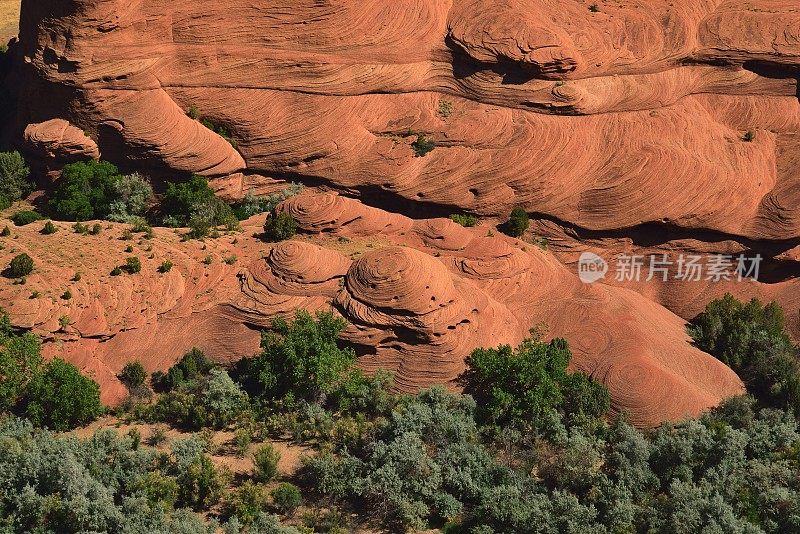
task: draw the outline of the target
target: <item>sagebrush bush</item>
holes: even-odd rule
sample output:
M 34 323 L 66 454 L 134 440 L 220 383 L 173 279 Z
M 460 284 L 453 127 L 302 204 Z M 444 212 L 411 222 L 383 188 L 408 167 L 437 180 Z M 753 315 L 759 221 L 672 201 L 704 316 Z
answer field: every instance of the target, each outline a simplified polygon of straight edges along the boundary
M 255 476 L 260 482 L 267 483 L 273 480 L 276 476 L 278 472 L 278 465 L 281 455 L 270 442 L 259 447 L 253 454 L 253 460 L 255 472 Z
M 120 222 L 129 222 L 133 219 L 140 218 L 145 214 L 154 194 L 148 178 L 138 173 L 120 176 L 113 184 L 110 195 L 111 199 L 108 210 L 108 216 L 109 220 Z

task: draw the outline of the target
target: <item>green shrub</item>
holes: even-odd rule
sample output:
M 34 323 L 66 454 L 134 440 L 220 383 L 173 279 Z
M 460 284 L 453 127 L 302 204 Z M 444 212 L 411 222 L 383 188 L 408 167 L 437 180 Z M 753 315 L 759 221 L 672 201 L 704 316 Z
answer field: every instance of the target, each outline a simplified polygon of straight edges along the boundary
M 59 325 L 61 330 L 64 331 L 69 325 L 71 321 L 70 317 L 66 315 L 59 317 Z
M 75 282 L 79 282 L 82 278 L 82 276 L 80 272 L 76 272 L 73 276 L 71 280 L 71 281 Z
M 748 131 L 744 133 L 741 139 L 746 142 L 752 142 L 755 138 L 755 134 L 752 130 L 748 130 Z
M 154 447 L 157 447 L 165 443 L 167 439 L 166 430 L 163 426 L 157 425 L 152 428 L 152 431 L 148 439 L 148 444 Z
M 452 102 L 442 99 L 439 103 L 438 110 L 438 114 L 443 118 L 448 118 L 452 114 L 453 110 L 453 106 Z
M 89 232 L 89 227 L 86 225 L 80 222 L 76 222 L 72 227 L 74 232 L 78 234 L 88 234 Z
M 449 218 L 453 221 L 462 226 L 467 227 L 474 227 L 478 221 L 476 217 L 472 215 L 466 214 L 452 214 Z
M 298 227 L 296 222 L 290 214 L 286 213 L 274 213 L 267 218 L 264 227 L 264 235 L 267 240 L 276 242 L 289 239 L 295 235 Z
M 101 233 L 102 229 L 102 227 L 99 223 L 95 223 L 89 231 L 90 236 L 91 235 L 97 235 Z
M 548 343 L 526 338 L 514 351 L 508 344 L 495 349 L 476 349 L 467 359 L 467 369 L 460 379 L 465 392 L 473 396 L 478 403 L 480 420 L 491 425 L 502 426 L 506 425 L 536 427 L 548 421 L 548 413 L 556 409 L 566 416 L 581 415 L 597 418 L 603 416 L 610 408 L 610 397 L 608 391 L 603 385 L 592 381 L 580 373 L 568 373 L 567 367 L 571 358 L 571 353 L 564 339 L 555 339 Z
M 208 508 L 218 502 L 225 482 L 214 466 L 210 458 L 203 454 L 199 454 L 191 461 L 184 464 L 179 461 L 179 471 L 177 475 L 177 481 L 179 489 L 178 500 L 180 504 L 198 509 Z
M 7 276 L 13 278 L 20 278 L 28 275 L 32 273 L 34 266 L 33 260 L 27 253 L 21 253 L 13 258 L 10 263 L 7 270 Z
M 164 215 L 174 218 L 178 226 L 183 226 L 187 224 L 191 216 L 192 210 L 196 204 L 209 201 L 214 198 L 214 191 L 209 187 L 207 179 L 198 175 L 193 175 L 189 181 L 177 183 L 168 183 L 161 205 Z
M 129 229 L 132 233 L 143 233 L 147 234 L 152 233 L 152 228 L 143 217 L 135 216 L 133 217 L 127 217 L 126 220 L 132 225 Z
M 703 312 L 690 323 L 688 331 L 699 348 L 711 354 L 730 367 L 742 378 L 749 392 L 766 405 L 785 409 L 792 408 L 800 415 L 800 362 L 798 358 L 798 351 L 785 331 L 783 310 L 774 302 L 764 305 L 755 298 L 745 304 L 727 293 L 723 298 L 712 301 Z
M 118 266 L 117 266 L 113 268 L 110 273 L 110 276 L 120 276 L 122 273 L 122 269 Z
M 232 255 L 224 258 L 223 257 L 223 262 L 227 265 L 231 265 L 235 264 L 238 260 L 237 256 L 233 255 Z
M 172 510 L 178 499 L 180 489 L 176 480 L 174 477 L 166 475 L 159 471 L 151 471 L 140 475 L 132 485 L 131 491 L 138 493 L 143 494 L 149 503 L 156 508 L 162 507 L 168 510 Z
M 411 145 L 412 148 L 416 157 L 423 157 L 435 149 L 436 145 L 434 142 L 426 138 L 426 136 L 419 134 L 416 139 Z
M 130 390 L 134 390 L 144 385 L 147 378 L 147 374 L 146 371 L 141 363 L 137 361 L 133 361 L 126 364 L 117 376 L 118 379 Z
M 142 267 L 141 262 L 139 258 L 135 256 L 126 258 L 126 269 L 129 274 L 134 274 L 140 272 Z
M 203 351 L 193 348 L 188 352 L 162 376 L 153 376 L 152 381 L 154 386 L 161 391 L 169 391 L 187 382 L 208 374 L 214 366 L 212 362 L 206 356 Z
M 52 221 L 47 221 L 42 229 L 40 233 L 44 234 L 45 235 L 50 235 L 56 233 L 59 229 L 54 225 Z
M 70 300 L 72 297 L 71 291 L 70 290 L 66 290 L 62 295 L 61 298 L 64 300 Z
M 261 512 L 266 508 L 266 500 L 263 489 L 259 486 L 254 484 L 250 481 L 245 481 L 240 487 L 227 494 L 223 502 L 222 508 L 224 517 L 235 517 L 245 525 L 249 525 L 253 523 Z
M 108 210 L 108 219 L 117 222 L 129 222 L 133 219 L 141 218 L 145 213 L 154 195 L 152 187 L 148 179 L 139 173 L 121 176 L 113 183 L 110 193 L 111 199 Z M 133 231 L 147 231 L 145 229 Z
M 27 399 L 24 413 L 36 426 L 45 426 L 57 431 L 64 431 L 87 424 L 97 418 L 103 412 L 98 383 L 84 376 L 72 365 L 59 358 L 56 358 L 47 364 L 42 372 L 33 376 L 26 390 Z
M 159 267 L 158 271 L 161 273 L 165 273 L 169 272 L 172 268 L 173 267 L 173 263 L 169 260 L 164 260 Z
M 589 6 L 589 11 L 595 13 L 599 12 L 600 10 L 598 4 L 594 3 Z
M 208 118 L 201 118 L 200 121 L 202 125 L 217 134 L 231 144 L 235 148 L 239 147 L 236 141 L 232 136 L 226 127 L 218 124 Z
M 221 199 L 217 197 L 195 203 L 192 208 L 188 224 L 191 230 L 191 236 L 195 238 L 199 238 L 207 236 L 210 232 L 214 231 L 220 226 L 224 226 L 226 230 L 234 230 L 239 228 L 239 222 L 231 207 Z
M 275 507 L 282 513 L 289 516 L 293 515 L 302 502 L 302 495 L 300 489 L 292 483 L 282 483 L 270 492 Z
M 11 233 L 10 229 L 6 224 L 0 233 L 0 236 L 5 237 L 7 237 L 11 235 Z
M 522 207 L 515 207 L 512 211 L 509 220 L 504 224 L 503 231 L 507 234 L 513 237 L 519 237 L 523 235 L 528 228 L 530 223 L 528 215 Z
M 31 210 L 23 210 L 15 213 L 11 216 L 11 220 L 13 221 L 16 226 L 24 226 L 40 220 L 43 218 L 39 213 Z
M 234 449 L 237 457 L 244 458 L 247 454 L 247 452 L 252 442 L 252 434 L 247 428 L 238 428 L 234 434 L 233 443 Z
M 30 178 L 30 171 L 20 153 L 16 152 L 0 152 L 0 196 L 10 202 L 17 201 L 28 196 L 33 191 L 34 186 Z
M 120 178 L 117 167 L 108 162 L 99 161 L 89 161 L 69 164 L 63 168 L 61 177 L 57 182 L 49 204 L 50 211 L 58 218 L 64 220 L 83 221 L 95 218 L 105 218 L 109 215 L 111 208 L 111 203 L 116 200 L 116 185 Z
M 0 309 L 0 374 L 3 378 L 0 382 L 0 411 L 4 412 L 15 407 L 23 397 L 28 384 L 33 377 L 39 372 L 42 364 L 41 349 L 41 342 L 38 336 L 31 333 L 18 334 L 13 331 L 10 318 L 4 310 Z
M 281 398 L 290 392 L 296 399 L 304 399 L 310 402 L 318 402 L 341 387 L 353 369 L 356 356 L 352 349 L 342 349 L 337 344 L 337 336 L 345 326 L 345 321 L 329 313 L 318 313 L 316 319 L 306 312 L 300 311 L 291 323 L 281 318 L 274 319 L 271 330 L 262 334 L 261 354 L 254 358 L 242 361 L 242 378 L 249 390 L 268 398 Z
M 257 214 L 273 212 L 279 204 L 289 198 L 302 193 L 304 188 L 302 184 L 292 182 L 288 186 L 278 193 L 267 196 L 256 196 L 250 190 L 246 193 L 243 199 L 234 206 L 234 212 L 239 220 L 244 220 Z
M 278 472 L 278 464 L 281 456 L 271 443 L 267 443 L 256 449 L 253 455 L 253 460 L 256 479 L 264 483 L 269 483 L 275 478 Z
M 206 128 L 218 134 L 235 148 L 237 148 L 237 142 L 232 137 L 229 132 L 224 126 L 216 124 L 213 120 L 207 117 L 203 116 L 196 106 L 192 105 L 186 112 L 187 116 L 192 119 L 198 121 Z

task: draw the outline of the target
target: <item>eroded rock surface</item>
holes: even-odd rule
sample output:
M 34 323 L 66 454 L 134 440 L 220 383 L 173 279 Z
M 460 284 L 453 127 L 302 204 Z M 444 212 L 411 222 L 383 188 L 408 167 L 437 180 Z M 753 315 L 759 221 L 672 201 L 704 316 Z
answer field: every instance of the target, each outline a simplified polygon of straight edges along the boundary
M 331 192 L 297 196 L 280 206 L 300 223 L 306 237 L 271 247 L 247 236 L 217 240 L 207 252 L 167 231 L 157 231 L 152 254 L 173 256 L 177 269 L 160 276 L 150 264 L 142 276 L 109 281 L 104 276 L 121 259 L 99 247 L 74 247 L 65 232 L 44 239 L 19 228 L 20 242 L 45 269 L 30 278 L 54 296 L 30 300 L 28 287 L 1 286 L 0 301 L 25 325 L 63 341 L 65 354 L 99 377 L 109 400 L 120 394 L 113 373 L 131 357 L 145 357 L 149 369 L 163 368 L 194 344 L 228 360 L 257 351 L 258 328 L 292 309 L 333 309 L 351 321 L 345 336 L 359 348 L 366 369 L 390 368 L 403 390 L 451 380 L 463 369 L 463 358 L 473 347 L 519 342 L 534 323 L 548 323 L 547 336 L 566 336 L 576 354 L 573 364 L 610 386 L 615 410 L 630 410 L 633 422 L 644 425 L 695 414 L 742 389 L 733 372 L 690 345 L 682 323 L 728 289 L 743 297 L 775 298 L 785 306 L 794 334 L 799 334 L 796 291 L 800 240 L 800 109 L 800 8 L 794 0 L 627 0 L 597 3 L 596 11 L 580 0 L 340 0 L 214 1 L 24 0 L 19 44 L 14 48 L 15 78 L 27 87 L 18 95 L 17 134 L 39 150 L 65 150 L 111 161 L 166 174 L 195 172 L 216 178 L 215 186 L 225 197 L 240 197 L 246 190 L 269 191 L 284 179 L 360 197 L 363 203 Z M 767 280 L 750 284 L 582 284 L 574 274 L 577 253 L 588 248 L 599 252 L 762 251 L 773 265 Z M 552 241 L 550 251 L 490 233 L 486 224 L 469 230 L 437 216 L 461 211 L 501 219 L 517 205 L 541 219 L 533 232 Z M 76 263 L 95 275 L 83 278 L 69 304 L 57 298 Z M 73 321 L 67 332 L 55 332 L 65 311 Z M 434 142 L 433 150 L 417 158 L 422 140 Z M 264 218 L 254 218 L 244 233 L 255 234 Z M 63 256 L 39 241 L 62 242 Z M 649 227 L 649 239 L 628 238 Z M 218 261 L 233 254 L 239 259 L 231 266 Z M 59 139 L 53 125 L 68 125 Z M 661 230 L 681 235 L 659 239 Z

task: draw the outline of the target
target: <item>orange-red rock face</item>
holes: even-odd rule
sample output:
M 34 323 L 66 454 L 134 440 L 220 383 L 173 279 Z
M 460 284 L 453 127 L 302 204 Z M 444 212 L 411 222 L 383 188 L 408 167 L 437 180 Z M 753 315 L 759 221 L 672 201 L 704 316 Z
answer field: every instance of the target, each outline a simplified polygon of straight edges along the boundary
M 800 9 L 793 0 L 727 1 L 712 0 L 599 2 L 597 13 L 584 1 L 511 0 L 361 1 L 318 2 L 313 0 L 184 2 L 98 0 L 24 1 L 19 59 L 27 64 L 27 75 L 42 85 L 23 96 L 23 123 L 65 118 L 94 135 L 106 157 L 163 163 L 169 169 L 223 176 L 243 169 L 319 180 L 337 187 L 470 210 L 487 215 L 504 214 L 515 205 L 590 229 L 623 228 L 650 221 L 667 221 L 683 227 L 712 229 L 753 238 L 792 239 L 798 232 L 798 167 L 781 165 L 782 154 L 797 150 L 800 121 L 796 79 L 800 61 Z M 228 125 L 238 142 L 238 151 L 183 113 L 192 106 L 219 123 Z M 439 146 L 424 158 L 414 158 L 407 131 L 424 133 Z M 747 129 L 756 133 L 752 143 L 739 140 Z
M 575 364 L 610 385 L 617 409 L 630 409 L 641 425 L 695 413 L 741 388 L 728 369 L 688 345 L 681 320 L 656 302 L 687 318 L 724 290 L 779 299 L 793 318 L 796 257 L 776 258 L 800 243 L 800 112 L 797 81 L 800 70 L 800 8 L 795 0 L 645 0 L 599 1 L 597 13 L 580 0 L 336 0 L 232 0 L 205 2 L 138 0 L 23 0 L 20 44 L 14 49 L 17 78 L 27 85 L 19 95 L 19 134 L 32 152 L 72 155 L 82 153 L 161 172 L 195 172 L 218 178 L 218 188 L 230 197 L 264 185 L 256 175 L 277 176 L 360 196 L 364 205 L 336 195 L 305 195 L 284 204 L 308 232 L 377 239 L 384 247 L 354 259 L 310 248 L 314 243 L 289 243 L 247 258 L 236 284 L 227 281 L 209 294 L 204 310 L 214 310 L 211 332 L 268 324 L 270 315 L 299 307 L 318 309 L 333 306 L 353 323 L 346 336 L 364 349 L 363 366 L 393 368 L 403 389 L 450 379 L 460 370 L 465 355 L 476 346 L 518 341 L 535 322 L 547 321 L 553 335 L 565 335 L 577 352 Z M 574 251 L 586 244 L 571 228 L 591 231 L 592 246 L 599 252 L 649 248 L 647 243 L 619 244 L 647 223 L 665 224 L 650 231 L 661 250 L 682 250 L 688 238 L 710 253 L 725 239 L 740 249 L 768 252 L 782 265 L 778 279 L 750 287 L 629 284 L 629 288 L 582 286 L 573 273 Z M 177 321 L 197 314 L 201 290 L 193 290 L 165 308 L 136 314 L 87 312 L 85 323 L 104 337 L 80 336 L 97 361 L 122 362 L 135 342 L 154 354 L 169 339 L 170 351 L 152 366 L 162 366 L 184 344 Z M 540 234 L 562 240 L 546 255 L 436 219 L 411 219 L 389 211 L 418 216 L 462 211 L 502 218 L 517 204 L 551 222 Z M 236 146 L 185 114 L 190 107 L 230 132 Z M 415 157 L 412 144 L 421 135 L 437 144 L 425 157 Z M 254 348 L 254 335 L 242 333 L 234 352 Z M 684 239 L 658 239 L 660 228 L 683 234 Z M 224 353 L 215 336 L 208 336 L 209 347 Z M 90 309 L 109 308 L 107 295 Z
M 76 235 L 63 222 L 59 232 L 45 237 L 39 233 L 41 222 L 14 229 L 13 248 L 0 249 L 0 264 L 6 264 L 20 249 L 32 256 L 37 268 L 24 284 L 0 283 L 0 301 L 20 326 L 32 328 L 45 337 L 48 354 L 62 354 L 101 383 L 104 401 L 117 402 L 126 393 L 115 377 L 126 362 L 139 358 L 149 370 L 164 369 L 196 345 L 218 360 L 231 361 L 257 353 L 260 328 L 268 326 L 274 316 L 299 310 L 333 310 L 350 323 L 342 336 L 359 349 L 361 366 L 371 372 L 380 368 L 394 372 L 398 389 L 409 391 L 434 383 L 451 383 L 464 369 L 464 359 L 475 347 L 520 343 L 534 324 L 547 323 L 546 336 L 565 336 L 576 354 L 571 366 L 590 374 L 610 387 L 614 410 L 629 412 L 632 423 L 645 426 L 696 414 L 743 389 L 738 377 L 721 363 L 690 345 L 680 318 L 631 290 L 601 285 L 584 285 L 550 253 L 515 239 L 492 234 L 487 226 L 466 229 L 447 219 L 413 220 L 331 194 L 308 193 L 287 200 L 280 209 L 292 213 L 308 236 L 270 245 L 257 239 L 264 216 L 246 221 L 243 233 L 202 243 L 181 241 L 178 233 L 158 228 L 153 239 L 134 240 L 132 253 L 122 252 L 130 241 L 119 241 L 125 225 L 110 225 L 98 236 Z M 110 271 L 130 255 L 140 256 L 144 266 L 140 274 L 111 277 Z M 167 274 L 156 269 L 165 258 L 176 264 Z M 69 317 L 69 325 L 62 329 L 58 318 Z M 60 297 L 67 288 L 73 295 L 68 301 Z M 79 282 L 70 281 L 76 271 L 82 273 Z

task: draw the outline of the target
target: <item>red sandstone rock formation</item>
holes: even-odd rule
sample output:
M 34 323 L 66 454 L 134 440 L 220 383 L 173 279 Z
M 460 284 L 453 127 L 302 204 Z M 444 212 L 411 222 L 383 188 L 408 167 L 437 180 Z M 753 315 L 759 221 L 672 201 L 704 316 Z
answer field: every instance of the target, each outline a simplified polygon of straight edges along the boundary
M 695 414 L 742 390 L 740 380 L 720 362 L 690 346 L 681 319 L 633 291 L 601 285 L 585 286 L 550 253 L 503 235 L 487 236 L 487 226 L 466 229 L 446 219 L 411 220 L 332 194 L 305 193 L 284 203 L 280 208 L 293 214 L 309 236 L 271 245 L 256 238 L 263 216 L 247 221 L 242 234 L 208 241 L 205 251 L 198 242 L 184 242 L 172 231 L 158 229 L 153 240 L 141 240 L 134 249 L 144 262 L 141 274 L 110 277 L 110 270 L 127 256 L 118 238 L 124 227 L 115 224 L 98 236 L 80 236 L 67 230 L 42 237 L 37 224 L 16 228 L 15 248 L 31 254 L 38 268 L 25 285 L 0 284 L 0 300 L 19 324 L 44 334 L 50 354 L 61 353 L 101 382 L 105 401 L 115 402 L 125 391 L 113 377 L 130 359 L 141 359 L 149 370 L 166 368 L 192 346 L 199 346 L 221 361 L 231 361 L 258 352 L 258 328 L 268 326 L 273 317 L 300 309 L 336 311 L 350 322 L 344 337 L 360 349 L 360 365 L 369 371 L 382 368 L 394 371 L 398 387 L 406 392 L 434 383 L 451 383 L 464 369 L 464 358 L 476 347 L 520 342 L 533 324 L 547 323 L 547 337 L 564 336 L 575 351 L 574 366 L 610 386 L 615 410 L 628 411 L 633 422 L 642 426 Z M 157 266 L 166 258 L 176 265 L 169 273 L 158 273 Z M 7 249 L 0 251 L 0 263 L 8 261 L 13 254 Z M 69 316 L 69 327 L 60 330 L 59 317 Z M 68 288 L 74 296 L 68 301 L 58 297 Z M 78 283 L 69 281 L 75 271 L 83 273 Z M 220 260 L 236 256 L 238 262 L 228 265 Z
M 798 111 L 796 70 L 800 64 L 800 15 L 793 0 L 763 0 L 759 2 L 634 0 L 601 4 L 595 13 L 582 1 L 504 0 L 488 6 L 481 0 L 318 3 L 310 0 L 286 0 L 258 5 L 242 0 L 211 3 L 125 3 L 114 0 L 24 1 L 18 59 L 33 90 L 22 93 L 21 124 L 64 117 L 96 138 L 105 158 L 156 163 L 168 169 L 222 176 L 244 169 L 323 180 L 333 186 L 407 200 L 462 208 L 486 215 L 505 215 L 515 204 L 587 228 L 606 230 L 665 220 L 685 228 L 709 228 L 752 238 L 792 238 L 799 232 L 797 166 L 780 164 L 782 155 L 797 150 Z M 190 107 L 232 132 L 237 148 L 184 114 Z M 438 144 L 426 157 L 415 158 L 409 145 L 421 132 Z M 756 133 L 752 143 L 739 140 L 746 129 Z
M 20 245 L 45 268 L 28 280 L 54 294 L 52 299 L 28 299 L 30 287 L 0 285 L 0 301 L 23 325 L 65 340 L 64 352 L 101 380 L 108 401 L 122 394 L 113 374 L 130 358 L 142 357 L 150 369 L 163 368 L 194 344 L 225 360 L 257 351 L 256 327 L 268 325 L 272 316 L 299 308 L 336 310 L 352 322 L 344 336 L 361 348 L 364 368 L 390 367 L 404 390 L 453 379 L 463 367 L 463 357 L 476 346 L 518 342 L 536 322 L 547 322 L 549 336 L 566 336 L 576 354 L 573 364 L 610 386 L 615 409 L 631 411 L 633 421 L 643 426 L 696 413 L 742 388 L 729 369 L 689 345 L 681 319 L 657 303 L 688 319 L 723 291 L 781 301 L 798 335 L 796 284 L 800 222 L 800 109 L 797 74 L 800 63 L 800 11 L 793 0 L 598 1 L 599 13 L 580 0 L 396 0 L 171 2 L 103 0 L 24 0 L 19 43 L 11 50 L 19 83 L 17 129 L 30 151 L 59 157 L 83 154 L 162 173 L 195 172 L 211 176 L 225 197 L 274 190 L 284 178 L 360 196 L 364 203 L 333 194 L 303 195 L 281 205 L 312 237 L 271 247 L 246 237 L 214 241 L 210 252 L 158 230 L 152 262 L 171 255 L 177 269 L 160 276 L 148 262 L 142 276 L 109 281 L 105 276 L 121 258 L 107 252 L 114 242 L 73 246 L 86 238 L 62 233 L 44 238 L 20 228 Z M 777 266 L 770 280 L 747 285 L 650 283 L 582 285 L 574 275 L 574 260 L 587 246 L 605 255 L 620 251 L 747 250 L 764 252 Z M 516 204 L 544 217 L 535 234 L 551 238 L 551 252 L 489 233 L 485 225 L 470 230 L 430 214 L 463 211 L 503 218 Z M 69 304 L 56 298 L 78 264 L 87 271 Z M 437 144 L 431 153 L 415 158 L 413 143 L 423 137 Z M 230 134 L 228 140 L 187 115 L 190 109 Z M 67 332 L 55 333 L 60 314 L 74 319 Z M 230 267 L 218 259 L 232 253 L 240 260 Z M 245 232 L 254 233 L 264 218 L 255 218 Z M 208 267 L 199 262 L 209 252 L 217 260 Z M 662 230 L 681 235 L 658 239 Z

